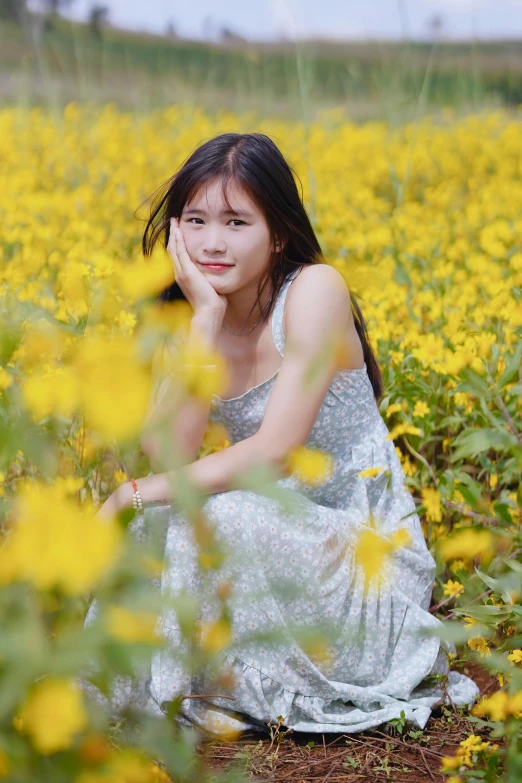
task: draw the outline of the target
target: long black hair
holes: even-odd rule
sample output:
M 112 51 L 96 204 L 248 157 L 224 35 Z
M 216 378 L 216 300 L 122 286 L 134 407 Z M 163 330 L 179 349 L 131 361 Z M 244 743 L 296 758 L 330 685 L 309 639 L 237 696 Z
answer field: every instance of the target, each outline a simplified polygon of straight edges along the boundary
M 170 218 L 181 216 L 184 207 L 202 186 L 216 180 L 221 181 L 225 203 L 231 208 L 227 195 L 227 187 L 230 182 L 245 190 L 264 214 L 273 242 L 279 244 L 279 251 L 272 254 L 271 263 L 259 282 L 256 302 L 261 310 L 261 296 L 270 278 L 273 292 L 272 300 L 263 317 L 265 323 L 269 318 L 281 287 L 290 272 L 302 266 L 323 262 L 324 258 L 296 185 L 293 171 L 272 139 L 263 133 L 229 133 L 219 134 L 197 147 L 171 179 L 160 187 L 152 201 L 150 215 L 143 233 L 142 248 L 144 256 L 150 256 L 155 244 L 163 233 L 163 245 L 167 248 L 170 232 Z M 370 345 L 365 322 L 354 294 L 350 291 L 352 311 L 357 332 L 361 341 L 368 374 L 377 402 L 382 395 L 383 385 L 381 372 Z M 162 303 L 186 298 L 178 284 L 174 282 L 156 297 Z

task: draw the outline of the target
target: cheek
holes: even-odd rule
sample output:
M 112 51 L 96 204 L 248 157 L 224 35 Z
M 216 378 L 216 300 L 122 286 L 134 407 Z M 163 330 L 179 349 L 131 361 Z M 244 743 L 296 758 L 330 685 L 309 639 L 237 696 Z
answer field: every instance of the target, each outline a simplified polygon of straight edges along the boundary
M 237 246 L 254 252 L 255 253 L 264 252 L 269 245 L 269 241 L 264 232 L 258 231 L 252 231 L 238 236 Z
M 189 256 L 192 256 L 193 251 L 195 248 L 195 239 L 191 231 L 181 231 L 182 237 Z

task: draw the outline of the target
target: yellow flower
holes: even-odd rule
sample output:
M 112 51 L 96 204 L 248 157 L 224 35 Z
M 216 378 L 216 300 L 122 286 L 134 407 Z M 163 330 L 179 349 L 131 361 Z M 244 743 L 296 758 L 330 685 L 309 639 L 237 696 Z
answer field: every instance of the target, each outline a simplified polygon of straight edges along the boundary
M 506 719 L 510 713 L 510 700 L 507 691 L 498 691 L 491 696 L 481 699 L 472 709 L 472 714 L 476 716 L 481 716 L 488 715 L 494 721 L 502 721 Z
M 108 606 L 106 621 L 107 632 L 116 639 L 123 642 L 131 643 L 136 642 L 147 643 L 156 644 L 160 638 L 156 632 L 156 627 L 158 616 L 156 612 L 140 611 L 134 611 L 122 606 L 114 605 Z
M 458 769 L 462 764 L 462 760 L 457 756 L 454 757 L 450 756 L 443 756 L 441 760 L 441 766 L 440 771 L 444 773 L 445 772 L 452 771 Z
M 457 559 L 450 563 L 449 568 L 454 572 L 456 572 L 460 570 L 468 570 L 467 568 L 467 564 L 461 559 Z
M 170 783 L 171 779 L 162 769 L 148 759 L 139 751 L 132 749 L 124 749 L 126 750 L 113 752 L 110 758 L 106 760 L 100 769 L 86 770 L 81 771 L 74 779 L 74 783 Z
M 22 388 L 25 403 L 34 420 L 38 421 L 43 418 L 54 414 L 70 418 L 81 402 L 81 387 L 78 379 L 70 368 L 48 368 L 38 369 L 30 374 L 23 383 Z
M 400 365 L 403 360 L 405 355 L 404 352 L 400 351 L 395 351 L 392 349 L 390 349 L 390 356 L 394 364 Z
M 493 537 L 489 530 L 481 530 L 465 529 L 457 532 L 450 537 L 440 542 L 439 547 L 442 557 L 447 561 L 460 558 L 467 562 L 478 556 L 483 557 L 491 554 L 493 547 Z
M 518 649 L 509 652 L 507 657 L 510 662 L 515 663 L 522 663 L 522 650 Z
M 4 368 L 0 366 L 0 393 L 6 390 L 13 382 L 13 378 L 11 374 Z
M 334 460 L 331 454 L 319 450 L 306 447 L 300 447 L 291 450 L 287 458 L 289 470 L 296 473 L 298 478 L 306 483 L 316 486 L 325 483 L 333 475 Z
M 0 748 L 0 779 L 6 778 L 10 775 L 11 766 L 9 758 L 5 752 Z
M 81 405 L 89 423 L 105 441 L 124 441 L 140 433 L 146 415 L 151 389 L 151 376 L 140 358 L 138 345 L 133 338 L 121 335 L 110 340 L 104 335 L 91 335 L 80 341 L 74 363 L 75 376 L 81 391 Z
M 413 462 L 406 456 L 402 462 L 402 467 L 403 471 L 406 476 L 414 476 L 417 472 L 417 468 L 414 462 Z
M 489 742 L 483 741 L 479 736 L 471 734 L 464 740 L 459 743 L 459 747 L 456 754 L 461 758 L 463 764 L 469 767 L 473 766 L 472 754 L 485 750 L 490 750 L 492 749 Z
M 209 421 L 206 428 L 203 439 L 201 449 L 201 454 L 202 456 L 222 450 L 229 447 L 231 444 L 230 436 L 228 431 L 224 425 L 219 422 L 215 422 Z
M 201 645 L 205 649 L 213 652 L 217 652 L 229 645 L 232 639 L 232 630 L 229 622 L 223 618 L 202 626 L 203 636 Z
M 434 488 L 428 487 L 421 488 L 422 503 L 426 510 L 426 517 L 428 521 L 438 522 L 442 521 L 442 514 L 441 497 L 438 491 Z
M 489 479 L 489 484 L 490 488 L 495 488 L 498 484 L 498 476 L 495 474 L 490 474 Z
M 40 753 L 50 754 L 70 747 L 76 734 L 87 727 L 87 716 L 84 708 L 82 692 L 71 680 L 64 679 L 46 678 L 35 686 L 21 710 L 20 715 L 24 731 L 30 735 L 33 744 Z
M 108 521 L 94 515 L 94 509 L 88 504 L 82 509 L 66 495 L 66 489 L 59 485 L 27 484 L 20 491 L 15 507 L 15 520 L 6 542 L 0 549 L 0 584 L 20 580 L 28 581 L 40 590 L 59 589 L 70 595 L 82 595 L 93 587 L 106 571 L 112 567 L 120 553 L 122 533 L 116 521 Z
M 479 653 L 480 657 L 485 657 L 490 656 L 491 652 L 487 643 L 485 639 L 481 636 L 476 636 L 468 639 L 467 643 L 470 648 L 471 649 Z
M 386 469 L 385 466 L 377 466 L 373 467 L 369 467 L 357 473 L 357 477 L 368 478 L 377 476 L 381 472 Z
M 396 550 L 409 544 L 411 540 L 409 532 L 404 528 L 400 528 L 390 537 L 382 535 L 378 532 L 374 521 L 358 534 L 356 546 L 356 558 L 363 568 L 366 580 L 370 581 L 376 577 L 385 577 L 390 555 Z
M 127 473 L 123 470 L 118 469 L 114 471 L 114 479 L 115 481 L 118 486 L 129 480 L 129 475 L 128 477 Z
M 389 405 L 387 409 L 385 414 L 388 419 L 392 414 L 402 410 L 402 407 L 400 403 L 394 403 L 390 405 Z
M 464 590 L 464 585 L 457 581 L 448 580 L 443 586 L 444 588 L 444 595 L 451 597 L 456 597 L 461 594 Z
M 399 423 L 390 431 L 386 437 L 386 440 L 394 440 L 398 437 L 405 434 L 422 435 L 422 430 L 417 427 L 411 425 L 406 423 Z
M 416 401 L 413 411 L 413 416 L 416 417 L 422 418 L 428 414 L 429 414 L 430 410 L 429 406 L 423 401 Z

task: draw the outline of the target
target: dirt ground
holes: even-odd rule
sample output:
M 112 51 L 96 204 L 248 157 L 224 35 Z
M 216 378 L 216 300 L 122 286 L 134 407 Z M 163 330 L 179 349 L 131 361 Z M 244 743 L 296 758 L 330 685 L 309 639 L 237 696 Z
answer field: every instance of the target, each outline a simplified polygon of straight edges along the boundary
M 294 734 L 282 727 L 272 729 L 272 736 L 245 732 L 237 742 L 204 742 L 197 749 L 212 770 L 236 769 L 242 773 L 244 780 L 255 780 L 273 783 L 362 783 L 373 781 L 387 781 L 391 783 L 443 783 L 447 778 L 439 773 L 441 756 L 454 754 L 461 740 L 473 733 L 488 739 L 488 735 L 452 708 L 439 709 L 430 718 L 424 730 L 416 731 L 406 726 L 401 733 L 390 727 L 389 734 L 384 728 L 356 734 Z M 468 664 L 460 670 L 472 677 L 479 685 L 482 695 L 489 695 L 499 687 L 496 679 L 477 664 Z

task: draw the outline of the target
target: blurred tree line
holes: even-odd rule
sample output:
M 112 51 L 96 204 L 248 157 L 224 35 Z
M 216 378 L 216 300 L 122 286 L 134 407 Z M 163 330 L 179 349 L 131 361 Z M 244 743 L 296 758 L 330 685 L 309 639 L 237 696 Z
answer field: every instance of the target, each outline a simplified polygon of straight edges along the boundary
M 26 28 L 33 24 L 31 17 L 35 16 L 29 10 L 27 0 L 0 0 L 0 20 L 5 20 L 13 22 Z M 47 30 L 53 29 L 58 15 L 66 8 L 73 4 L 75 0 L 39 0 L 42 12 L 39 16 L 39 26 Z M 91 6 L 88 16 L 88 23 L 91 33 L 101 38 L 104 28 L 108 22 L 109 7 L 105 5 L 96 3 Z

